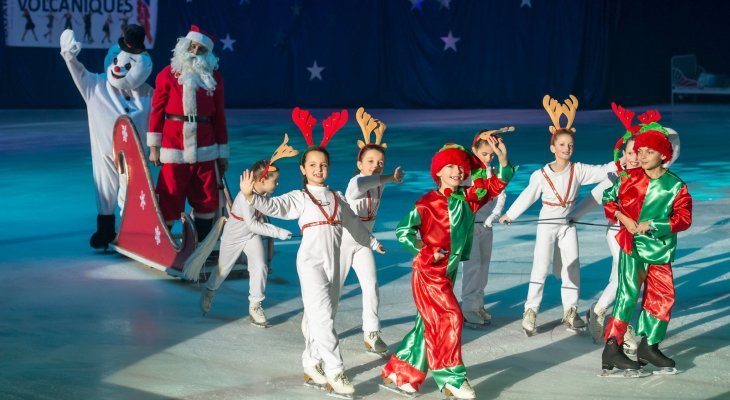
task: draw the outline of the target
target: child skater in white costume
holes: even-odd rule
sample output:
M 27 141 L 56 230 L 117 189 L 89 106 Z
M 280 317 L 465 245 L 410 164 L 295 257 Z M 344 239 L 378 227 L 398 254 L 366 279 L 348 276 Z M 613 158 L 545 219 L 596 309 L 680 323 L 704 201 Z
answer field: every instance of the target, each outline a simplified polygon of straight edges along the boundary
M 618 284 L 618 268 L 620 247 L 615 238 L 620 229 L 620 225 L 610 223 L 606 232 L 606 238 L 612 258 L 612 266 L 608 283 L 597 301 L 593 303 L 586 313 L 589 330 L 595 343 L 604 343 L 603 335 L 604 331 L 604 320 L 609 308 L 615 300 Z M 631 125 L 635 113 L 612 102 L 612 109 L 627 130 L 615 145 L 614 158 L 618 163 L 618 149 L 624 145 L 621 169 L 627 170 L 641 167 L 638 156 L 634 149 L 634 135 L 641 131 L 642 127 L 638 125 Z M 568 220 L 577 221 L 591 210 L 602 204 L 603 191 L 613 186 L 614 181 L 619 177 L 618 173 L 610 173 L 607 178 L 591 190 L 591 195 L 584 198 L 568 215 Z M 635 354 L 638 346 L 632 326 L 630 324 L 624 337 L 623 346 L 624 352 L 628 354 Z M 665 127 L 669 133 L 669 137 L 673 148 L 673 158 L 663 166 L 667 168 L 678 158 L 680 146 L 678 134 L 674 130 Z
M 539 220 L 550 220 L 543 224 L 538 223 L 532 268 L 522 327 L 527 335 L 532 337 L 536 332 L 536 318 L 542 298 L 544 285 L 556 245 L 562 261 L 561 272 L 561 295 L 564 312 L 562 321 L 568 330 L 575 332 L 585 328 L 585 323 L 577 313 L 580 282 L 580 268 L 578 256 L 578 240 L 575 226 L 568 223 L 566 217 L 572 208 L 581 185 L 587 185 L 597 183 L 605 179 L 608 173 L 616 171 L 616 165 L 612 162 L 600 166 L 569 162 L 573 152 L 575 129 L 572 125 L 578 105 L 578 100 L 572 95 L 562 104 L 546 95 L 543 99 L 543 105 L 550 116 L 553 124 L 549 129 L 552 134 L 550 149 L 555 156 L 555 161 L 532 173 L 527 186 L 500 220 L 501 224 L 507 224 L 516 219 L 537 200 L 542 197 L 543 206 L 539 214 Z M 567 116 L 567 125 L 561 128 L 560 119 L 563 114 Z
M 462 282 L 462 311 L 465 322 L 465 326 L 479 329 L 491 323 L 492 318 L 488 310 L 484 308 L 484 301 L 485 289 L 488 282 L 489 267 L 492 253 L 493 235 L 492 227 L 494 219 L 499 217 L 502 212 L 506 199 L 506 192 L 502 191 L 499 195 L 477 211 L 473 231 L 474 238 L 469 259 L 462 262 L 463 271 Z M 506 127 L 498 130 L 483 130 L 477 133 L 472 144 L 472 153 L 485 165 L 486 178 L 490 178 L 493 174 L 491 163 L 494 157 L 494 152 L 487 140 L 483 138 L 483 133 L 502 140 L 498 133 L 514 131 L 514 127 Z
M 354 398 L 354 390 L 345 373 L 334 321 L 340 294 L 340 249 L 344 227 L 358 243 L 384 254 L 384 249 L 352 211 L 342 195 L 329 189 L 325 183 L 329 167 L 329 154 L 325 148 L 328 141 L 347 122 L 347 110 L 334 113 L 323 122 L 325 135 L 319 146 L 313 146 L 312 129 L 316 122 L 309 112 L 298 108 L 293 109 L 292 117 L 310 146 L 302 155 L 300 169 L 305 181 L 305 188 L 271 198 L 253 194 L 253 174 L 248 171 L 244 172 L 242 191 L 248 202 L 256 209 L 269 216 L 285 219 L 297 219 L 302 233 L 302 240 L 298 251 L 296 264 L 301 287 L 304 310 L 302 329 L 305 339 L 305 350 L 302 357 L 305 384 L 326 389 L 333 394 L 343 397 Z
M 291 232 L 265 222 L 265 216 L 251 208 L 241 191 L 235 198 L 221 236 L 218 266 L 212 273 L 201 296 L 200 307 L 204 316 L 208 313 L 217 290 L 229 274 L 242 252 L 246 255 L 249 274 L 249 319 L 256 326 L 267 327 L 267 319 L 261 304 L 265 297 L 265 290 L 268 271 L 266 260 L 266 253 L 261 236 L 273 237 L 283 240 L 291 238 Z M 255 177 L 254 192 L 263 196 L 269 196 L 277 188 L 280 172 L 274 162 L 281 158 L 294 156 L 299 153 L 288 144 L 288 135 L 269 161 L 262 160 L 255 163 L 250 170 Z M 241 190 L 243 190 L 243 177 L 241 177 Z
M 366 141 L 357 140 L 359 149 L 357 165 L 359 173 L 350 180 L 347 187 L 345 197 L 352 210 L 360 219 L 371 233 L 380 204 L 384 183 L 401 183 L 404 175 L 399 166 L 391 175 L 382 175 L 384 167 L 386 143 L 381 143 L 386 126 L 383 122 L 374 118 L 361 107 L 356 111 L 356 118 Z M 370 352 L 382 355 L 387 355 L 387 346 L 380 336 L 380 325 L 378 316 L 379 296 L 375 261 L 370 247 L 360 245 L 346 230 L 343 234 L 340 256 L 341 268 L 340 278 L 343 286 L 351 266 L 355 271 L 362 290 L 362 315 L 365 349 Z M 375 142 L 370 142 L 370 136 L 375 131 Z

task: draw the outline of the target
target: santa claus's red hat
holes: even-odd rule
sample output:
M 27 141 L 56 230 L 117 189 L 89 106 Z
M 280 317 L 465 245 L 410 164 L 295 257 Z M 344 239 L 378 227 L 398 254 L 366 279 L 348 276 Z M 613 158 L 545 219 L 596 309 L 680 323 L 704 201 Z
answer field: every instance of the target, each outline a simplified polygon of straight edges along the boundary
M 439 178 L 437 174 L 442 168 L 449 164 L 461 166 L 466 178 L 469 175 L 473 166 L 473 160 L 463 147 L 457 144 L 451 143 L 447 143 L 432 157 L 430 172 L 433 180 L 438 184 L 439 182 Z
M 206 32 L 202 30 L 196 25 L 191 25 L 190 30 L 186 36 L 187 39 L 192 40 L 201 44 L 209 50 L 213 50 L 215 38 Z
M 668 161 L 672 160 L 673 150 L 672 144 L 665 133 L 655 130 L 647 130 L 636 135 L 634 141 L 634 148 L 638 150 L 639 148 L 646 147 L 656 151 L 665 156 L 665 160 Z

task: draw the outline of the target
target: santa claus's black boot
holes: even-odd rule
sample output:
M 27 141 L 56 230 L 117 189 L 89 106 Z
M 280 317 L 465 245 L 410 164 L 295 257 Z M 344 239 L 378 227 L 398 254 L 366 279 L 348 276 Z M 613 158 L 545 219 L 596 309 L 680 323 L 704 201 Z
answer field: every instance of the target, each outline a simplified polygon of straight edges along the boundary
M 115 225 L 115 215 L 97 215 L 97 231 L 90 237 L 90 246 L 95 249 L 106 249 L 110 243 L 116 238 Z
M 640 367 L 639 363 L 628 358 L 623 351 L 622 346 L 618 345 L 615 337 L 611 337 L 607 341 L 602 354 L 602 370 L 612 370 L 614 367 L 622 370 L 638 370 Z
M 196 230 L 198 242 L 201 243 L 212 229 L 213 225 L 213 220 L 211 217 L 210 219 L 196 218 L 194 221 L 194 226 Z
M 648 363 L 660 368 L 668 370 L 674 369 L 675 365 L 674 360 L 664 355 L 658 348 L 658 343 L 652 345 L 648 345 L 647 337 L 643 336 L 637 350 L 637 357 L 638 361 L 642 366 Z

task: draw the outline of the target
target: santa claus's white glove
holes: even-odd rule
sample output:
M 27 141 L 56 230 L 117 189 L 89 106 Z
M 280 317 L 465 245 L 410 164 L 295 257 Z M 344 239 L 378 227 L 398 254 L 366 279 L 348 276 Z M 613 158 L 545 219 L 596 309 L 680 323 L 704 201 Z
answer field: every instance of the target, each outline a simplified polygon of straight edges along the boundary
M 484 227 L 487 228 L 492 228 L 494 219 L 498 217 L 498 215 L 496 214 L 490 214 L 490 216 L 486 218 L 483 224 Z
M 76 57 L 80 51 L 82 47 L 80 42 L 76 41 L 73 30 L 69 29 L 65 29 L 61 35 L 60 40 L 61 54 L 68 53 Z
M 291 238 L 292 237 L 292 233 L 289 231 L 285 229 L 279 229 L 279 232 L 278 239 L 283 240 L 287 240 Z

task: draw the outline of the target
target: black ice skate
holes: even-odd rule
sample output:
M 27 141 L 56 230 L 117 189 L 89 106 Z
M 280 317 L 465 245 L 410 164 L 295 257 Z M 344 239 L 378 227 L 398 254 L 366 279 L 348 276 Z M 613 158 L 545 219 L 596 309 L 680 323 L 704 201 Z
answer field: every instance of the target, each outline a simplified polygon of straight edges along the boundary
M 648 345 L 647 337 L 643 335 L 637 350 L 637 357 L 638 363 L 642 366 L 650 364 L 660 369 L 652 372 L 653 374 L 660 375 L 673 375 L 678 373 L 677 368 L 676 370 L 674 360 L 664 355 L 658 348 L 658 344 Z
M 602 372 L 597 376 L 604 377 L 637 378 L 652 375 L 641 369 L 639 363 L 628 358 L 624 353 L 621 346 L 618 345 L 615 338 L 611 337 L 606 343 L 602 356 Z
M 90 237 L 90 246 L 95 249 L 101 249 L 106 250 L 111 242 L 116 238 L 115 225 L 115 215 L 97 215 L 97 231 Z

